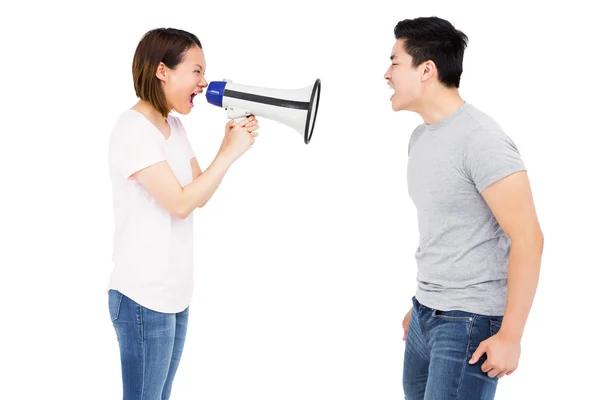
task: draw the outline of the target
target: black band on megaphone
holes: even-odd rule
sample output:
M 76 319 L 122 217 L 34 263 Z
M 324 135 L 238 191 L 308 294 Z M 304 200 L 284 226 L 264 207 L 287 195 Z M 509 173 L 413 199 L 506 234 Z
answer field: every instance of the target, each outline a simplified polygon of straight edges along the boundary
M 248 93 L 241 92 L 225 89 L 223 96 L 254 102 L 266 104 L 276 106 L 294 109 L 307 110 L 309 109 L 309 102 L 296 101 L 270 97 Z

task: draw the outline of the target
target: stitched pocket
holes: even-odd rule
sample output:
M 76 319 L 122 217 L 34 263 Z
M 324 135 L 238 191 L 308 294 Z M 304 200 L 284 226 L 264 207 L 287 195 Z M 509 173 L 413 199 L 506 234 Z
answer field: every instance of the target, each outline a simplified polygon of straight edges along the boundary
M 467 312 L 454 310 L 450 311 L 443 311 L 434 309 L 432 313 L 432 317 L 452 321 L 459 321 L 468 322 L 472 320 L 473 315 Z
M 111 289 L 109 292 L 108 301 L 110 317 L 112 322 L 114 322 L 118 319 L 120 312 L 120 308 L 123 296 L 123 294 L 115 290 Z
M 501 325 L 501 321 L 494 320 L 490 320 L 490 336 L 492 336 L 498 333 L 500 329 Z

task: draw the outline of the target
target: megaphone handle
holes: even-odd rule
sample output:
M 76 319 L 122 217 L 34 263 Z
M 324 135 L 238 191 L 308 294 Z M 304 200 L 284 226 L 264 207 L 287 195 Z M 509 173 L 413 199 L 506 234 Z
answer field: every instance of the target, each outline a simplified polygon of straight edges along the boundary
M 236 121 L 237 122 L 241 121 L 244 118 L 252 114 L 249 111 L 242 109 L 231 107 L 230 106 L 227 110 L 227 117 Z

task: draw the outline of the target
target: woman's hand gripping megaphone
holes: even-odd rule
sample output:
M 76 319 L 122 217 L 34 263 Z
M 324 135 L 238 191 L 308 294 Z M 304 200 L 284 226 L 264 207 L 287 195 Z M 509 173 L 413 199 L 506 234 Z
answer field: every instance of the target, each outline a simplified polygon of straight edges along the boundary
M 250 116 L 238 119 L 238 121 L 234 120 L 230 120 L 226 125 L 225 130 L 225 134 L 218 153 L 223 156 L 232 163 L 248 150 L 255 143 L 255 139 L 258 135 L 257 129 L 259 128 L 258 121 L 255 116 L 251 115 Z

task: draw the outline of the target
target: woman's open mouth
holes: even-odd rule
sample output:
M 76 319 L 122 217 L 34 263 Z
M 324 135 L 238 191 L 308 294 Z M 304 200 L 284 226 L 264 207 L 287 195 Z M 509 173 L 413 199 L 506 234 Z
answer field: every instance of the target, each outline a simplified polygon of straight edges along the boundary
M 201 93 L 202 92 L 196 93 L 195 92 L 191 94 L 189 98 L 189 103 L 192 108 L 194 105 L 193 101 L 197 94 Z

